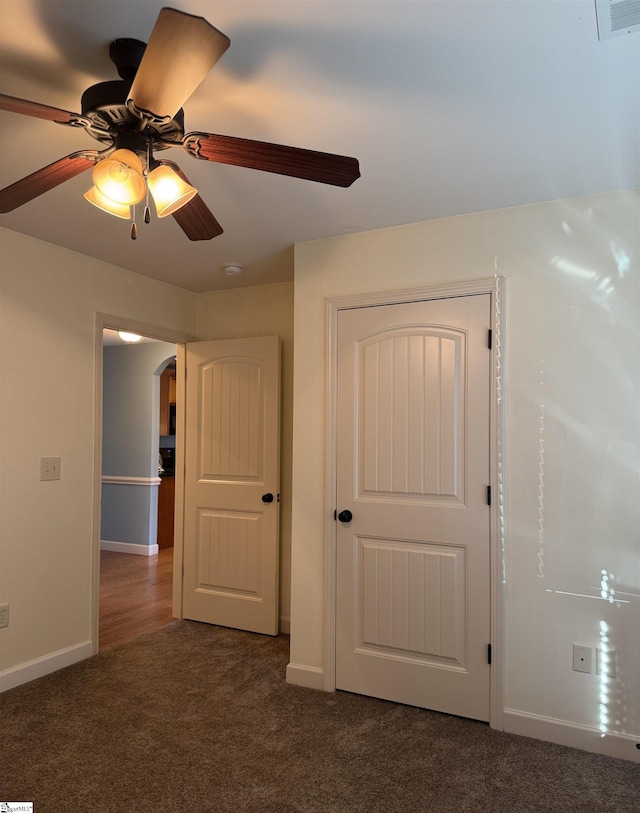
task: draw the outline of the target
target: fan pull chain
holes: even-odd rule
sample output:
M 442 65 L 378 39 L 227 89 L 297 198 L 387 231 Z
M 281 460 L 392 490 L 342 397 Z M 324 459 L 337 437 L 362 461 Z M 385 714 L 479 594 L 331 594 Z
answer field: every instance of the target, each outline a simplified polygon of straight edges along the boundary
M 137 226 L 135 218 L 135 206 L 131 206 L 132 214 L 132 218 L 131 233 L 130 235 L 132 240 L 136 240 L 138 235 Z
M 149 193 L 150 195 L 148 184 L 148 169 L 145 173 L 145 182 L 147 183 L 146 192 L 146 199 L 144 211 L 144 220 L 145 224 L 149 224 L 150 220 Z
M 149 225 L 150 222 L 150 215 L 149 198 L 150 192 L 148 182 L 150 168 L 151 154 L 151 139 L 147 139 L 147 165 L 144 172 L 144 176 L 146 185 L 146 200 L 144 212 L 144 222 Z

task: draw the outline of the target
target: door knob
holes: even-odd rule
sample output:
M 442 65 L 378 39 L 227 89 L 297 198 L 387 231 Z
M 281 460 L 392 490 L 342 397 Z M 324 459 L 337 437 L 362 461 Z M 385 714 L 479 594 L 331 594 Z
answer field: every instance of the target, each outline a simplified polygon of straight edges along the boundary
M 267 504 L 273 502 L 274 498 L 273 494 L 271 493 L 266 493 L 262 495 L 262 502 Z
M 349 523 L 352 519 L 352 512 L 347 509 L 345 509 L 338 514 L 338 520 L 342 523 Z

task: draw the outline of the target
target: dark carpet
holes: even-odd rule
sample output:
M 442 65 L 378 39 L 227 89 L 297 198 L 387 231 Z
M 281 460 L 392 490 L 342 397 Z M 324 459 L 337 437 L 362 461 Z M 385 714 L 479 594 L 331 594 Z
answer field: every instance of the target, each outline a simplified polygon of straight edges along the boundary
M 494 731 L 484 724 L 341 692 L 332 694 L 286 685 L 284 677 L 288 656 L 288 637 L 266 637 L 179 620 L 169 626 L 56 673 L 0 695 L 0 799 L 12 801 L 34 800 L 34 813 L 209 813 L 405 813 L 422 810 L 437 813 L 531 812 L 638 813 L 640 809 L 640 765 Z

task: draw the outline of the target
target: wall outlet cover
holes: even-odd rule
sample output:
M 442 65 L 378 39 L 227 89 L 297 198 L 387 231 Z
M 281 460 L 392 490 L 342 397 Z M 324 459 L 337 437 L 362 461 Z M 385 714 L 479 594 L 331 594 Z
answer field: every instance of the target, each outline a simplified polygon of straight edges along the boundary
M 592 673 L 593 653 L 593 647 L 584 645 L 573 644 L 573 670 L 579 672 L 588 673 Z

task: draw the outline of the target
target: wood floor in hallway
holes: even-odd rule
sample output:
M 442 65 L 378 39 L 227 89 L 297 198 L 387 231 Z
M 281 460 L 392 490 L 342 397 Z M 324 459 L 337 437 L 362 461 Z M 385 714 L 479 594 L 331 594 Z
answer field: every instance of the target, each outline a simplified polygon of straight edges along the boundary
M 138 555 L 101 550 L 99 629 L 99 650 L 105 650 L 171 623 L 174 619 L 171 613 L 172 602 L 173 548 L 164 548 L 157 555 L 148 557 Z

